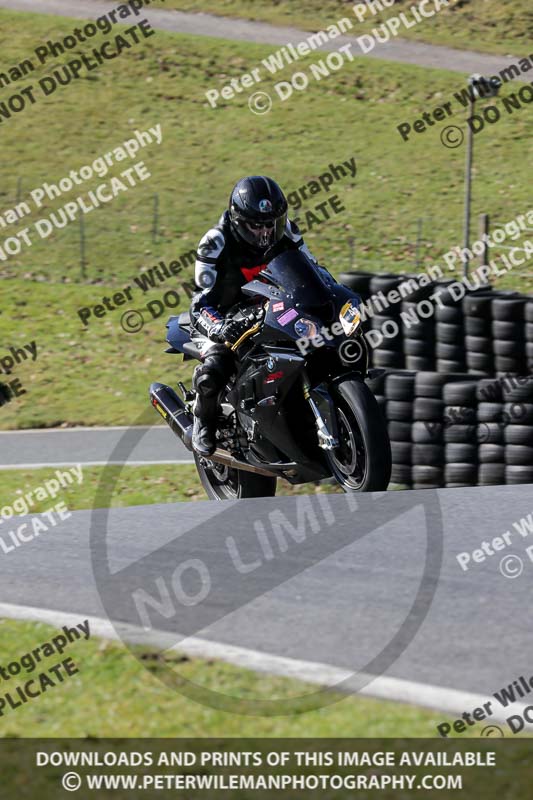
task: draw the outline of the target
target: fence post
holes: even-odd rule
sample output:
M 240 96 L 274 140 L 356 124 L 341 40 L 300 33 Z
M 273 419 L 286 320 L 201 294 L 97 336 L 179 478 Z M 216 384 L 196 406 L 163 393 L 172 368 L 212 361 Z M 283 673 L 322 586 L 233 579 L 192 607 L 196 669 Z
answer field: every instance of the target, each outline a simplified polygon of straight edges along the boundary
M 422 237 L 422 233 L 423 219 L 419 218 L 417 221 L 417 234 L 415 254 L 415 261 L 416 269 L 418 269 L 420 265 L 420 259 L 419 255 L 420 251 L 420 246 Z
M 159 196 L 157 192 L 154 196 L 154 213 L 153 217 L 152 238 L 152 242 L 155 243 L 157 242 L 157 237 L 159 218 Z
M 80 216 L 80 270 L 81 278 L 84 279 L 86 278 L 86 274 L 85 241 L 85 229 L 84 216 L 83 212 Z
M 350 237 L 348 240 L 349 248 L 350 248 L 349 263 L 349 270 L 353 272 L 354 266 L 354 259 L 355 241 L 354 237 Z
M 480 258 L 480 265 L 484 266 L 488 264 L 490 255 L 488 238 L 490 223 L 490 219 L 488 214 L 482 213 L 479 218 L 479 238 L 483 243 L 483 249 Z
M 466 153 L 465 184 L 464 213 L 464 249 L 466 250 L 463 268 L 463 273 L 464 277 L 468 277 L 469 273 L 469 260 L 468 251 L 470 247 L 470 232 L 471 200 L 472 172 L 473 164 L 473 131 L 471 126 L 469 126 Z M 475 95 L 471 93 L 469 103 L 469 115 L 468 119 L 472 119 L 474 112 Z

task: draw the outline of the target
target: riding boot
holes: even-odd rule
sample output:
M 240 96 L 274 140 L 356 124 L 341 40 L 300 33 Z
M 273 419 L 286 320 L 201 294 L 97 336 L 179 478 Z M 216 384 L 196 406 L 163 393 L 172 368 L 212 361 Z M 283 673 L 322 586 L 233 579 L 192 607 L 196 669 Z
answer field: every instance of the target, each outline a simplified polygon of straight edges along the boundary
M 193 448 L 199 455 L 207 457 L 213 454 L 216 448 L 216 428 L 218 404 L 218 398 L 216 393 L 208 396 L 198 393 L 196 399 L 194 407 L 194 419 L 192 439 L 192 444 Z

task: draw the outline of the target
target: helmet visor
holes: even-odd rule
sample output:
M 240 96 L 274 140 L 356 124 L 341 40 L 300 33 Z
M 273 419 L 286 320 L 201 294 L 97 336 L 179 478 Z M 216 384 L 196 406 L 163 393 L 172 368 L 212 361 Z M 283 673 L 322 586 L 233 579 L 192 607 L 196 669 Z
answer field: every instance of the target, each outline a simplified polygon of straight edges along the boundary
M 268 248 L 280 241 L 284 234 L 287 220 L 287 214 L 286 213 L 274 219 L 267 219 L 259 221 L 250 221 L 238 216 L 235 222 L 238 233 L 243 239 L 254 247 L 262 249 Z

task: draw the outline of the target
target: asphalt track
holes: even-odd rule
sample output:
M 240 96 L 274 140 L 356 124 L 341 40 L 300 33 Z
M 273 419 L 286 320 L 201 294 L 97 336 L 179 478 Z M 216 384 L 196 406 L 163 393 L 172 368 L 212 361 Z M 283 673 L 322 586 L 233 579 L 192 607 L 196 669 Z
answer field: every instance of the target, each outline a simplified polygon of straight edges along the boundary
M 126 460 L 130 466 L 157 464 L 174 464 L 193 463 L 192 455 L 175 435 L 165 425 L 133 429 L 125 427 L 44 429 L 23 431 L 0 431 L 0 470 L 22 468 L 56 467 L 80 464 L 88 466 L 102 466 L 115 463 L 124 463 L 124 458 L 113 456 L 113 452 L 127 430 L 137 430 L 145 433 Z
M 465 74 L 477 73 L 493 75 L 517 59 L 510 56 L 490 55 L 396 38 L 386 43 L 380 43 L 368 54 L 363 54 L 355 40 L 357 35 L 351 37 L 341 36 L 317 49 L 322 50 L 336 50 L 341 46 L 352 41 L 355 55 L 417 65 L 428 68 L 438 68 Z M 172 10 L 147 8 L 142 11 L 142 18 L 148 19 L 154 28 L 174 32 L 199 35 L 235 41 L 254 42 L 273 45 L 279 47 L 289 42 L 296 43 L 309 37 L 310 32 L 291 27 L 277 26 L 259 22 L 213 15 L 188 13 Z M 98 0 L 39 0 L 0 0 L 0 8 L 44 14 L 59 15 L 81 19 L 93 19 L 116 8 L 118 4 L 117 0 L 106 2 Z M 333 23 L 336 19 L 324 18 L 324 26 Z M 525 81 L 529 78 L 525 73 L 516 79 Z M 356 26 L 353 33 L 357 34 Z
M 345 496 L 331 495 L 326 500 L 283 498 L 222 503 L 199 502 L 117 509 L 94 512 L 90 536 L 91 512 L 74 512 L 69 520 L 10 552 L 1 554 L 2 602 L 10 607 L 28 606 L 111 620 L 165 632 L 168 644 L 184 650 L 200 640 L 199 655 L 209 653 L 209 644 L 221 658 L 242 663 L 231 651 L 255 654 L 249 664 L 261 670 L 270 659 L 305 665 L 295 673 L 303 678 L 306 666 L 322 665 L 322 683 L 329 667 L 332 682 L 354 671 L 383 676 L 397 686 L 412 686 L 409 699 L 414 702 L 461 713 L 461 699 L 449 706 L 456 692 L 488 696 L 520 676 L 533 673 L 533 636 L 530 610 L 532 562 L 525 551 L 529 541 L 515 532 L 512 546 L 463 572 L 455 556 L 512 529 L 512 523 L 532 512 L 532 486 L 517 486 L 418 491 L 352 496 L 351 506 Z M 140 590 L 160 599 L 161 585 L 173 586 L 177 569 L 183 594 L 172 594 L 171 613 L 149 610 L 148 626 L 132 599 Z M 511 554 L 521 557 L 523 573 L 513 579 L 502 575 L 501 559 Z M 274 535 L 281 518 L 292 522 L 303 536 Z M 268 559 L 255 534 L 262 522 L 273 551 Z M 302 528 L 306 502 L 314 509 L 316 526 L 308 516 Z M 106 492 L 95 499 L 96 509 L 110 504 Z M 0 523 L 0 535 L 5 539 L 14 522 Z M 437 687 L 438 699 L 427 699 L 425 687 Z M 195 572 L 189 559 L 203 562 L 205 573 Z M 439 529 L 443 532 L 443 561 L 439 567 Z M 188 606 L 184 598 L 201 596 L 201 601 Z M 391 692 L 398 699 L 408 699 L 401 688 Z M 422 580 L 427 545 L 430 565 Z

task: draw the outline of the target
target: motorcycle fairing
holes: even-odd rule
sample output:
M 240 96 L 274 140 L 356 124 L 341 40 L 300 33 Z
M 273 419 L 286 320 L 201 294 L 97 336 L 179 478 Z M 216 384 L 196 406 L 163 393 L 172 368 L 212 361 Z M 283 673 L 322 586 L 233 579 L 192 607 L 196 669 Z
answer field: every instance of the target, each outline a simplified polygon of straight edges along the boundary
M 238 375 L 228 399 L 236 410 L 238 419 L 245 430 L 249 429 L 250 422 L 261 434 L 250 443 L 250 454 L 255 456 L 257 464 L 268 462 L 278 464 L 282 473 L 290 468 L 294 475 L 288 479 L 294 482 L 304 482 L 325 477 L 329 474 L 323 462 L 321 452 L 303 450 L 294 434 L 294 423 L 289 412 L 290 402 L 287 397 L 293 390 L 299 397 L 301 390 L 300 380 L 306 359 L 294 353 L 287 353 L 282 347 L 266 346 L 255 356 L 250 356 L 247 365 Z M 275 382 L 267 381 L 269 374 L 283 373 Z M 313 421 L 309 416 L 309 424 L 312 429 Z

